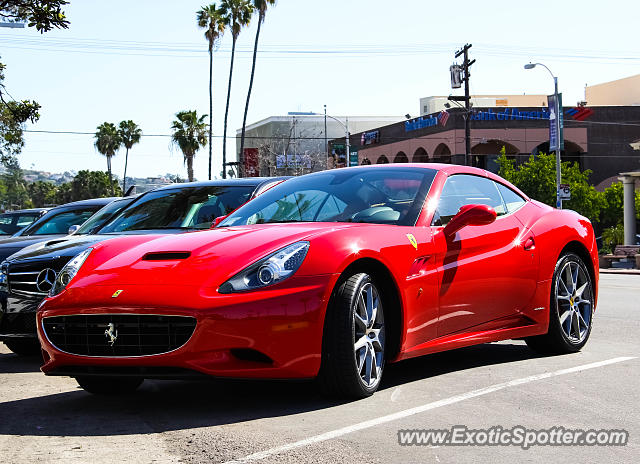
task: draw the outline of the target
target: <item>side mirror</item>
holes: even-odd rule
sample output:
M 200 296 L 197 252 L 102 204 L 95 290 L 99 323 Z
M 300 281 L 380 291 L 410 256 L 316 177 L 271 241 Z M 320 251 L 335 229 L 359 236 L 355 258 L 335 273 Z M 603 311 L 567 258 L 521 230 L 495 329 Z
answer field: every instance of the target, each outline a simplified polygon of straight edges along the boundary
M 68 230 L 68 234 L 71 235 L 75 233 L 80 227 L 80 225 L 71 225 Z
M 216 217 L 212 224 L 211 228 L 214 228 L 218 226 L 222 221 L 228 217 L 228 213 L 227 215 L 221 216 Z
M 461 207 L 457 214 L 453 217 L 445 227 L 444 230 L 445 235 L 452 236 L 458 231 L 466 226 L 481 225 L 485 225 L 493 223 L 497 216 L 494 209 L 485 205 L 474 204 Z

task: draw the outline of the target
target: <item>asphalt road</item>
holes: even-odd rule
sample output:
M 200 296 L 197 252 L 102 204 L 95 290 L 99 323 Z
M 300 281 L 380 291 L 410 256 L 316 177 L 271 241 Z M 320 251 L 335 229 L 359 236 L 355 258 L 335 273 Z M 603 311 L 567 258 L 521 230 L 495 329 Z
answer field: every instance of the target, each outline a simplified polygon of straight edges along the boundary
M 590 341 L 580 354 L 539 358 L 519 340 L 474 347 L 403 362 L 387 368 L 381 390 L 370 399 L 342 404 L 324 399 L 311 384 L 303 382 L 189 382 L 147 381 L 135 395 L 117 398 L 94 397 L 80 390 L 72 379 L 42 376 L 38 359 L 17 358 L 0 345 L 0 454 L 3 462 L 177 463 L 224 462 L 328 463 L 533 462 L 640 462 L 640 402 L 637 395 L 640 382 L 640 275 L 602 275 L 599 302 Z M 570 429 L 628 429 L 630 442 L 624 447 L 535 446 L 527 450 L 514 446 L 399 446 L 398 429 L 445 429 L 457 425 L 475 429 L 499 426 L 506 430 L 518 424 L 532 430 L 560 426 Z

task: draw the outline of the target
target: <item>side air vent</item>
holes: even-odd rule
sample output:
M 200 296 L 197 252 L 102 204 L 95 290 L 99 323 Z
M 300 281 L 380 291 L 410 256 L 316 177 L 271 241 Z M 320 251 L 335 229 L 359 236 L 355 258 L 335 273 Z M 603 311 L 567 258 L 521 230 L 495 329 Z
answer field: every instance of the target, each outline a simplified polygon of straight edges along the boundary
M 172 260 L 182 260 L 186 259 L 190 256 L 190 252 L 157 252 L 153 253 L 149 253 L 144 255 L 143 260 L 153 261 Z

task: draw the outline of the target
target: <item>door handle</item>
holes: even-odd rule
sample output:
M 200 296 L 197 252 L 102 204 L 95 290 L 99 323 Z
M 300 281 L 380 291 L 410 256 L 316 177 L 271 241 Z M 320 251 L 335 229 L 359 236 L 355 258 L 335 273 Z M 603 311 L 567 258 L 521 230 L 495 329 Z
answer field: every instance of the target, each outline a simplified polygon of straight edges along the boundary
M 529 251 L 535 249 L 535 242 L 533 237 L 528 237 L 525 241 L 523 247 L 525 251 Z

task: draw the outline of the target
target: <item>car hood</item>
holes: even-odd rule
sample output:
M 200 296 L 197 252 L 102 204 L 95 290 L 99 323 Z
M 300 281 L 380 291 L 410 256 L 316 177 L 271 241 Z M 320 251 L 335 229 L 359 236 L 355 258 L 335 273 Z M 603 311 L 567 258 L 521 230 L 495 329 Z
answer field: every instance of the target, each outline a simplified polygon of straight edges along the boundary
M 97 244 L 78 275 L 77 285 L 163 285 L 216 286 L 251 264 L 283 247 L 300 240 L 309 240 L 320 235 L 325 235 L 346 228 L 361 227 L 365 224 L 289 223 L 291 224 L 271 224 L 220 228 L 171 236 L 134 236 L 122 237 Z M 173 257 L 166 253 L 183 253 Z
M 143 231 L 125 232 L 117 234 L 72 235 L 60 236 L 54 236 L 47 240 L 40 240 L 21 249 L 10 256 L 8 260 L 12 262 L 20 262 L 36 260 L 40 261 L 48 259 L 56 259 L 65 256 L 71 258 L 75 256 L 93 244 L 106 240 L 116 238 L 122 235 L 141 235 L 148 234 L 169 233 L 185 232 L 180 229 L 162 230 L 162 232 L 155 230 Z
M 75 256 L 90 246 L 100 241 L 113 237 L 102 235 L 86 235 L 88 236 L 69 237 L 71 238 L 64 237 L 60 239 L 54 239 L 36 243 L 15 253 L 8 258 L 8 261 L 12 263 L 21 263 L 31 261 L 41 261 L 49 259 L 56 259 L 64 256 L 71 258 Z
M 57 238 L 64 237 L 64 235 L 40 235 L 36 236 L 19 236 L 0 240 L 0 262 L 16 252 L 28 246 L 41 242 Z

